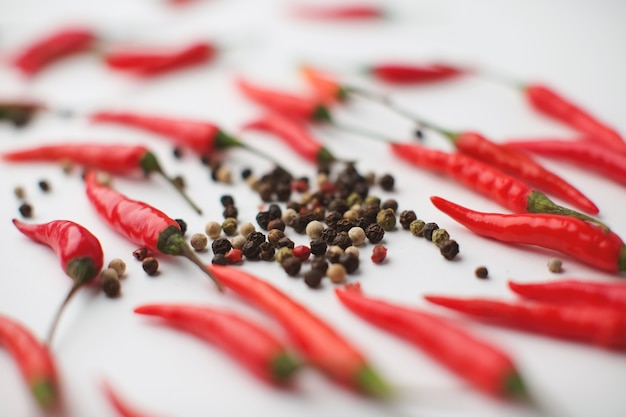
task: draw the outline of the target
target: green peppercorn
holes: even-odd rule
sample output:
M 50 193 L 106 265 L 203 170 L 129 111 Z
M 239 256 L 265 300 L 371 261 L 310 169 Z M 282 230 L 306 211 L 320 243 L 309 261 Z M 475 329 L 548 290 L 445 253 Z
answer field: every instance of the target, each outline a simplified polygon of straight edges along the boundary
M 425 224 L 426 223 L 422 220 L 417 219 L 411 222 L 409 228 L 410 232 L 415 236 L 419 237 L 423 237 L 423 232 Z
M 376 223 L 380 225 L 385 231 L 391 231 L 395 228 L 396 224 L 396 218 L 394 210 L 391 208 L 384 208 L 386 209 L 381 209 L 378 213 L 376 217 Z
M 380 208 L 381 200 L 379 197 L 370 195 L 366 197 L 362 204 L 363 207 L 370 205 L 373 205 Z
M 282 264 L 284 260 L 290 257 L 293 257 L 292 251 L 290 248 L 286 247 L 282 247 L 277 250 L 276 251 L 274 255 L 275 260 L 280 264 Z
M 225 219 L 221 226 L 222 229 L 227 236 L 233 236 L 237 233 L 238 223 L 236 219 L 231 217 Z
M 431 239 L 434 244 L 439 247 L 443 242 L 448 241 L 450 237 L 448 233 L 445 229 L 439 229 L 433 230 L 432 234 Z
M 346 198 L 346 202 L 349 207 L 355 206 L 353 205 L 357 204 L 361 204 L 363 201 L 362 196 L 355 192 L 353 192 Z

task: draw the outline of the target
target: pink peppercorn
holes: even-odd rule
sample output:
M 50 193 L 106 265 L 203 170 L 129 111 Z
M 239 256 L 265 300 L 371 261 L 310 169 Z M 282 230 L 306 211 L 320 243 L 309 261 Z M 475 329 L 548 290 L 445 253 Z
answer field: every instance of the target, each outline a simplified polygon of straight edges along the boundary
M 305 245 L 298 245 L 292 249 L 292 255 L 300 259 L 301 261 L 305 261 L 309 258 L 311 251 L 309 247 Z
M 227 258 L 230 264 L 235 264 L 241 261 L 242 259 L 242 253 L 241 249 L 233 248 L 226 254 L 226 258 Z
M 374 263 L 379 264 L 383 262 L 386 259 L 387 249 L 384 245 L 380 244 L 379 244 L 375 246 L 374 246 L 371 257 L 371 259 Z

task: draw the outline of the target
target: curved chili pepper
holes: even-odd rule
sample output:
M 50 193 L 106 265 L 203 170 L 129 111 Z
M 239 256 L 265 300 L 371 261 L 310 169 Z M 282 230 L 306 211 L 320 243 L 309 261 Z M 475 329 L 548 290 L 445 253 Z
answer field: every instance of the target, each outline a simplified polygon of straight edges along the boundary
M 161 211 L 143 202 L 130 199 L 118 192 L 99 183 L 96 171 L 88 171 L 85 177 L 86 193 L 88 198 L 98 213 L 108 225 L 130 241 L 142 247 L 146 247 L 152 252 L 185 257 L 190 260 L 212 279 L 221 292 L 222 285 L 197 257 L 183 237 L 179 223 Z
M 401 85 L 425 83 L 449 79 L 465 74 L 467 71 L 459 67 L 450 66 L 445 64 L 434 63 L 425 65 L 396 63 L 380 63 L 372 65 L 368 68 L 368 72 L 377 79 L 392 84 L 399 84 Z
M 203 42 L 199 41 L 170 51 L 166 50 L 147 50 L 136 48 L 120 48 L 110 51 L 105 54 L 105 61 L 109 68 L 120 71 L 128 72 L 145 77 L 161 75 L 164 73 L 197 65 L 207 62 L 214 57 L 216 50 L 215 46 L 207 42 Z
M 461 298 L 429 295 L 423 297 L 430 302 L 464 313 L 483 320 L 508 327 L 517 328 L 552 336 L 573 339 L 615 349 L 626 349 L 626 316 L 621 312 L 611 309 L 582 306 L 571 307 L 536 303 L 532 304 L 510 303 L 494 300 L 479 298 Z
M 60 387 L 58 376 L 54 359 L 46 345 L 39 342 L 29 329 L 14 319 L 4 315 L 0 314 L 0 345 L 5 347 L 15 360 L 23 377 L 36 401 L 42 409 L 52 411 L 60 408 L 61 404 Z
M 101 386 L 105 396 L 109 402 L 113 407 L 116 411 L 120 417 L 150 417 L 143 412 L 136 409 L 126 402 L 114 389 L 107 381 L 103 381 Z
M 104 260 L 104 255 L 100 242 L 89 230 L 74 222 L 67 220 L 56 220 L 41 224 L 27 224 L 13 218 L 13 223 L 20 232 L 36 242 L 49 246 L 55 253 L 61 262 L 62 267 L 66 274 L 72 278 L 73 285 L 57 312 L 48 334 L 47 341 L 51 344 L 54 333 L 62 312 L 69 301 L 80 287 L 94 279 L 102 268 Z
M 387 397 L 390 393 L 390 388 L 367 362 L 361 353 L 331 327 L 303 306 L 270 284 L 245 271 L 229 267 L 209 265 L 207 267 L 217 276 L 224 285 L 246 300 L 260 308 L 276 319 L 285 329 L 298 350 L 306 360 L 323 371 L 336 381 L 370 395 L 378 397 Z
M 412 309 L 364 296 L 361 291 L 360 286 L 357 282 L 340 289 L 335 289 L 335 294 L 346 307 L 367 321 L 412 343 L 425 351 L 431 356 L 486 393 L 500 397 L 518 397 L 526 395 L 524 384 L 513 362 L 504 352 L 454 325 L 444 318 L 416 309 Z
M 259 86 L 240 78 L 237 81 L 237 85 L 240 91 L 248 98 L 266 108 L 287 116 L 305 120 L 326 122 L 331 120 L 331 116 L 327 107 L 315 97 L 308 97 L 300 96 Z
M 13 65 L 17 67 L 24 75 L 31 76 L 35 75 L 52 63 L 66 56 L 85 51 L 91 48 L 97 39 L 97 37 L 91 29 L 75 27 L 77 28 L 64 28 L 47 35 L 35 41 L 17 54 L 13 60 Z
M 597 268 L 611 272 L 626 271 L 626 247 L 620 237 L 615 233 L 585 221 L 571 217 L 546 214 L 511 214 L 489 213 L 474 211 L 441 198 L 432 196 L 430 201 L 440 210 L 477 234 L 505 242 L 527 244 L 550 249 L 566 254 Z
M 296 6 L 293 10 L 294 15 L 301 18 L 328 20 L 348 20 L 377 19 L 385 16 L 384 10 L 374 5 L 355 3 L 357 4 L 323 5 L 304 5 Z
M 336 103 L 346 100 L 349 95 L 349 89 L 341 86 L 338 81 L 334 80 L 332 76 L 310 66 L 306 65 L 301 67 L 301 71 L 306 80 L 312 85 L 314 91 L 318 96 L 318 100 L 327 106 L 331 106 Z
M 565 159 L 578 165 L 582 165 L 598 173 L 623 185 L 626 185 L 626 152 L 621 153 L 616 151 L 616 149 L 604 146 L 596 142 L 591 138 L 583 138 L 585 139 L 573 140 L 542 139 L 538 140 L 517 140 L 507 141 L 505 145 L 509 146 L 543 156 Z
M 601 224 L 598 220 L 564 207 L 558 205 L 553 202 L 544 194 L 531 188 L 523 182 L 487 164 L 466 155 L 430 149 L 415 143 L 390 143 L 391 148 L 395 155 L 418 167 L 431 171 L 445 174 L 473 190 L 490 198 L 499 204 L 516 213 L 549 213 L 575 217 L 583 220 Z
M 195 335 L 214 344 L 238 360 L 245 366 L 262 379 L 272 383 L 283 384 L 289 381 L 298 368 L 298 362 L 288 351 L 282 342 L 264 327 L 238 314 L 222 310 L 201 306 L 166 304 L 147 304 L 134 308 L 135 313 L 160 317 L 173 327 Z
M 612 128 L 597 119 L 589 113 L 548 87 L 543 85 L 535 84 L 529 84 L 524 87 L 523 92 L 526 97 L 533 108 L 545 115 L 562 122 L 579 131 L 587 134 L 604 144 L 611 147 L 622 151 L 626 151 L 626 143 L 621 135 Z
M 328 149 L 324 147 L 321 143 L 310 134 L 305 124 L 299 120 L 287 118 L 275 112 L 271 112 L 258 119 L 244 125 L 242 129 L 251 130 L 258 130 L 274 134 L 281 139 L 295 151 L 309 161 L 322 166 L 327 165 L 337 160 Z
M 543 302 L 579 305 L 594 305 L 599 307 L 614 308 L 626 313 L 626 284 L 620 283 L 601 283 L 571 279 L 566 279 L 557 281 L 537 283 L 522 283 L 509 281 L 508 285 L 511 290 L 522 297 Z
M 198 214 L 202 214 L 201 209 L 189 198 L 181 187 L 164 172 L 155 154 L 142 145 L 111 145 L 62 143 L 64 144 L 47 145 L 3 153 L 2 158 L 7 161 L 16 162 L 46 161 L 48 162 L 67 161 L 90 168 L 106 171 L 115 174 L 132 174 L 140 171 L 147 175 L 156 172 L 169 182 L 193 208 Z

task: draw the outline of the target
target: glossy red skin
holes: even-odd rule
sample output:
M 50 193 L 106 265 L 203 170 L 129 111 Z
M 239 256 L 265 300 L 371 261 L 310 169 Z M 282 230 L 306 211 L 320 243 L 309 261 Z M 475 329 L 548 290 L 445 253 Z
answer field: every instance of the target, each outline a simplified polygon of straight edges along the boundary
M 64 271 L 68 273 L 68 265 L 75 260 L 88 258 L 92 260 L 97 272 L 102 268 L 104 261 L 104 254 L 99 240 L 88 230 L 84 227 L 74 222 L 66 220 L 56 220 L 42 224 L 28 224 L 13 218 L 13 222 L 20 232 L 37 242 L 49 246 L 56 254 L 60 261 Z M 91 280 L 97 276 L 94 275 Z
M 365 360 L 361 353 L 357 350 L 331 327 L 303 306 L 270 284 L 242 270 L 230 267 L 207 265 L 208 269 L 216 276 L 223 285 L 276 319 L 286 330 L 294 344 L 307 361 L 316 366 L 341 383 L 352 386 L 359 370 L 367 365 Z
M 34 76 L 52 63 L 60 59 L 70 55 L 85 51 L 92 47 L 97 38 L 91 30 L 86 28 L 64 28 L 36 40 L 15 56 L 12 63 L 24 74 L 28 76 Z
M 564 280 L 536 283 L 529 283 L 509 282 L 508 284 L 510 289 L 517 294 L 528 299 L 546 302 L 573 305 L 594 305 L 599 307 L 614 308 L 626 313 L 626 283 L 602 283 L 573 279 L 566 279 Z
M 539 140 L 517 140 L 507 141 L 505 145 L 525 151 L 544 156 L 571 161 L 578 165 L 582 165 L 606 177 L 626 186 L 626 147 L 623 152 L 616 151 L 616 149 L 605 146 L 596 142 L 591 138 L 585 138 L 576 140 L 543 139 Z
M 295 15 L 302 18 L 329 20 L 341 20 L 364 19 L 375 19 L 383 17 L 385 14 L 383 10 L 375 5 L 361 4 L 353 4 L 351 5 L 344 5 L 312 6 L 314 5 L 296 7 L 294 10 Z
M 329 75 L 308 66 L 302 67 L 302 72 L 307 81 L 309 82 L 316 93 L 320 102 L 328 106 L 335 104 L 343 99 L 342 94 L 343 89 L 340 84 Z
M 440 296 L 425 296 L 425 299 L 436 304 L 500 325 L 527 330 L 552 336 L 573 339 L 614 349 L 626 349 L 626 316 L 621 312 L 611 309 L 582 306 L 573 307 L 536 303 L 532 304 L 510 303 L 494 300 L 478 298 L 460 298 Z
M 274 112 L 264 114 L 264 116 L 254 121 L 247 123 L 243 128 L 249 130 L 259 130 L 265 132 L 274 134 L 309 162 L 318 163 L 318 157 L 323 148 L 322 144 L 317 141 L 309 132 L 305 124 L 299 120 L 291 119 Z
M 262 326 L 240 315 L 227 311 L 207 307 L 177 304 L 147 304 L 134 308 L 135 313 L 159 317 L 163 319 L 171 326 L 195 335 L 215 345 L 237 360 L 262 379 L 268 382 L 275 383 L 280 382 L 272 372 L 273 361 L 279 356 L 284 354 L 287 350 L 284 344 L 272 333 Z
M 380 300 L 374 299 L 363 295 L 358 283 L 344 288 L 335 288 L 335 294 L 344 306 L 367 321 L 410 342 L 424 351 L 478 388 L 491 395 L 502 397 L 511 394 L 505 391 L 507 379 L 517 374 L 513 361 L 504 352 L 454 325 L 450 321 L 432 314 L 416 309 L 404 307 Z
M 106 381 L 102 383 L 102 389 L 108 401 L 113 407 L 117 413 L 121 417 L 149 417 L 149 415 L 136 409 L 123 399 L 113 387 Z
M 370 72 L 378 79 L 391 84 L 401 84 L 399 85 L 426 83 L 448 79 L 464 74 L 466 72 L 459 68 L 441 64 L 422 65 L 410 64 L 404 64 L 386 63 L 384 64 L 377 64 L 370 67 Z
M 446 174 L 475 191 L 488 197 L 503 206 L 517 213 L 524 213 L 528 211 L 529 197 L 533 191 L 529 186 L 491 166 L 466 155 L 455 153 L 449 153 L 424 147 L 413 143 L 391 143 L 391 149 L 396 155 L 414 165 L 430 171 Z
M 179 224 L 161 211 L 143 202 L 131 199 L 112 189 L 100 184 L 97 180 L 97 175 L 95 171 L 90 171 L 85 175 L 86 193 L 88 198 L 98 213 L 107 223 L 111 227 L 124 237 L 138 246 L 147 248 L 154 253 L 162 253 L 157 246 L 160 234 L 170 227 L 174 226 L 180 230 Z
M 9 317 L 0 314 L 0 345 L 7 349 L 16 362 L 25 381 L 31 390 L 38 384 L 44 383 L 52 389 L 53 393 L 53 397 L 44 403 L 39 403 L 42 407 L 49 410 L 56 409 L 61 406 L 60 387 L 56 366 L 53 358 L 47 346 L 39 341 L 24 325 Z
M 616 131 L 594 117 L 585 110 L 563 97 L 553 90 L 546 86 L 536 84 L 526 85 L 523 91 L 526 97 L 534 108 L 545 115 L 564 123 L 577 130 L 587 134 L 606 145 L 617 149 L 623 152 L 626 150 L 626 143 L 621 135 Z
M 545 214 L 506 214 L 477 212 L 438 197 L 431 197 L 431 202 L 440 210 L 475 233 L 504 242 L 534 245 L 554 250 L 572 257 L 600 269 L 611 272 L 626 270 L 624 243 L 617 234 L 585 221 L 568 216 Z
M 97 123 L 113 123 L 136 128 L 161 135 L 170 140 L 175 144 L 192 150 L 199 155 L 209 155 L 214 151 L 215 137 L 220 131 L 216 125 L 206 122 L 184 119 L 156 116 L 119 111 L 101 111 L 90 116 L 91 121 Z
M 2 159 L 13 162 L 55 162 L 66 161 L 76 164 L 116 174 L 125 174 L 138 173 L 142 171 L 140 162 L 149 151 L 146 147 L 139 145 L 105 145 L 84 143 L 63 143 L 65 144 L 47 145 L 2 153 Z
M 107 52 L 105 56 L 105 61 L 110 68 L 117 70 L 130 72 L 142 76 L 154 76 L 200 64 L 207 62 L 216 54 L 216 48 L 212 45 L 205 42 L 195 42 L 186 46 L 171 51 L 165 50 L 144 50 L 136 48 L 124 49 L 119 49 Z
M 598 207 L 580 191 L 557 175 L 548 170 L 524 153 L 512 148 L 500 145 L 490 141 L 480 134 L 472 132 L 463 132 L 454 139 L 455 147 L 462 153 L 473 157 L 512 175 L 538 189 L 562 199 L 588 213 L 595 214 L 599 212 Z

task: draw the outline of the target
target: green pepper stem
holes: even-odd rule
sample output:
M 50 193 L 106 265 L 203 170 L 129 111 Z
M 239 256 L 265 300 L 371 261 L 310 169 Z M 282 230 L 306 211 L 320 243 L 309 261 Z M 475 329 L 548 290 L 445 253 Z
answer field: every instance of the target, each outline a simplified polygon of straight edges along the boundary
M 300 363 L 292 355 L 287 352 L 282 351 L 275 356 L 271 363 L 271 373 L 277 380 L 281 382 L 285 382 L 290 379 L 293 374 L 300 368 Z
M 181 255 L 192 261 L 195 264 L 206 274 L 211 278 L 217 287 L 220 292 L 224 292 L 224 288 L 220 281 L 212 274 L 195 254 L 188 244 L 184 241 L 184 245 L 181 245 Z
M 82 285 L 84 283 L 77 281 L 75 281 L 72 287 L 65 298 L 61 305 L 56 312 L 46 338 L 46 342 L 48 346 L 51 346 L 55 331 L 63 311 L 70 300 Z
M 573 217 L 597 225 L 606 231 L 610 230 L 608 226 L 599 220 L 593 217 L 565 207 L 558 205 L 551 200 L 544 194 L 534 190 L 528 197 L 527 208 L 528 212 L 533 213 L 546 213 L 567 216 Z
M 363 365 L 358 371 L 356 377 L 356 385 L 358 389 L 367 394 L 377 398 L 386 399 L 392 396 L 392 391 L 390 387 L 373 368 L 368 365 Z

